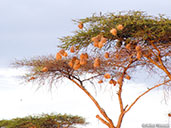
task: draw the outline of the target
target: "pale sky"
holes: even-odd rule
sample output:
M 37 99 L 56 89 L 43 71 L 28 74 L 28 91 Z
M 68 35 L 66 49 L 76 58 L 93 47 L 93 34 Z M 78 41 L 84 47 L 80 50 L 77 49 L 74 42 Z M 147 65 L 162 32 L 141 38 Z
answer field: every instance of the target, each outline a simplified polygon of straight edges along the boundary
M 78 29 L 76 25 L 73 24 L 72 19 L 76 19 L 88 17 L 95 13 L 103 12 L 102 13 L 123 11 L 128 10 L 137 10 L 144 11 L 151 15 L 165 14 L 166 16 L 171 17 L 171 0 L 122 0 L 118 1 L 114 0 L 87 0 L 83 1 L 79 0 L 0 0 L 0 98 L 1 104 L 0 115 L 0 119 L 18 117 L 24 116 L 32 114 L 49 113 L 53 112 L 75 114 L 81 115 L 87 117 L 87 121 L 94 123 L 86 127 L 92 128 L 100 125 L 94 116 L 98 113 L 93 104 L 80 90 L 76 88 L 69 82 L 65 83 L 66 87 L 61 85 L 58 89 L 54 89 L 51 94 L 46 87 L 39 89 L 40 90 L 35 92 L 37 85 L 28 84 L 24 85 L 18 83 L 20 82 L 17 76 L 21 74 L 20 69 L 11 69 L 10 64 L 15 58 L 19 59 L 42 55 L 55 54 L 57 50 L 56 46 L 59 44 L 58 38 L 63 36 L 70 35 L 72 31 Z M 139 102 L 137 104 L 124 119 L 123 128 L 128 128 L 128 126 L 132 128 L 140 128 L 142 123 L 167 123 L 168 121 L 167 113 L 171 111 L 171 104 L 169 99 L 168 105 L 162 102 L 163 96 L 162 90 L 158 90 L 146 96 Z M 128 97 L 134 97 L 141 89 L 145 89 L 144 83 L 138 83 L 138 88 L 136 88 L 135 81 L 131 83 L 128 83 L 128 88 L 125 90 L 130 92 L 125 98 L 126 102 L 128 102 Z M 114 110 L 114 105 L 106 102 L 111 102 L 111 96 L 105 94 L 105 98 L 98 95 L 97 97 L 112 116 L 117 113 L 116 109 Z
M 120 11 L 131 10 L 136 10 L 145 11 L 151 15 L 166 14 L 167 16 L 171 16 L 171 0 L 118 0 L 120 1 L 112 0 L 66 0 L 0 0 L 0 45 L 1 43 L 0 52 L 0 66 L 8 66 L 11 61 L 15 58 L 20 58 L 33 56 L 40 55 L 44 55 L 56 52 L 56 47 L 59 43 L 58 38 L 64 36 L 68 35 L 78 27 L 72 23 L 72 19 L 76 19 L 88 17 L 92 15 L 93 13 L 97 13 L 101 12 L 103 13 Z
M 85 117 L 91 124 L 86 126 L 89 128 L 100 127 L 104 126 L 95 118 L 96 114 L 99 114 L 95 106 L 92 102 L 80 89 L 76 87 L 70 81 L 66 81 L 62 84 L 60 83 L 55 86 L 51 92 L 47 90 L 49 90 L 48 85 L 44 86 L 36 91 L 38 85 L 34 84 L 21 84 L 22 82 L 18 77 L 24 73 L 23 69 L 19 69 L 1 68 L 0 71 L 0 88 L 1 86 L 0 93 L 1 108 L 0 111 L 0 119 L 8 119 L 18 117 L 22 117 L 24 116 L 45 113 L 60 113 L 64 114 L 65 113 L 75 115 L 79 115 Z M 168 101 L 166 105 L 163 98 L 163 89 L 157 89 L 152 92 L 146 95 L 141 99 L 139 101 L 125 117 L 123 123 L 123 128 L 141 128 L 142 123 L 165 124 L 169 123 L 169 119 L 167 115 L 171 110 L 171 100 Z M 119 108 L 116 94 L 112 94 L 110 84 L 106 86 L 101 86 L 102 90 L 97 90 L 97 94 L 93 93 L 93 94 L 99 102 L 109 115 L 115 122 L 118 115 Z M 127 81 L 123 91 L 123 98 L 125 104 L 129 104 L 141 93 L 146 90 L 146 85 L 138 83 L 130 82 Z M 118 88 L 113 88 L 112 90 L 116 90 Z M 92 93 L 93 89 L 89 88 Z

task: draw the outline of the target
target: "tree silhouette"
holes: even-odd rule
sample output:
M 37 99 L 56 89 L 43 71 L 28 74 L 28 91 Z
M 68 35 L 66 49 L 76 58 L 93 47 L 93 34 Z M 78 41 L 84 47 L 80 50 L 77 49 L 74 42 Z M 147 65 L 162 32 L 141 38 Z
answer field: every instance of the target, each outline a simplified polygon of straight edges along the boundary
M 101 15 L 103 14 L 97 15 L 93 14 L 93 16 L 84 19 L 74 20 L 79 29 L 75 31 L 73 35 L 60 38 L 61 43 L 57 46 L 62 49 L 55 55 L 45 56 L 35 58 L 16 61 L 14 65 L 18 67 L 23 66 L 29 67 L 30 71 L 24 78 L 28 81 L 38 82 L 40 84 L 44 84 L 47 82 L 51 86 L 57 82 L 62 78 L 66 78 L 73 82 L 77 86 L 94 102 L 101 115 L 96 116 L 100 121 L 110 128 L 120 128 L 121 126 L 124 115 L 128 112 L 141 97 L 152 90 L 161 86 L 168 88 L 170 87 L 171 75 L 171 63 L 170 59 L 171 53 L 171 20 L 163 16 L 155 17 L 149 16 L 143 12 L 135 11 L 130 11 L 126 12 L 120 12 L 116 14 L 112 13 Z M 146 72 L 157 74 L 160 76 L 162 82 L 155 85 L 147 85 L 148 87 L 146 91 L 141 94 L 129 105 L 123 103 L 122 92 L 126 80 L 132 80 L 132 76 L 140 71 L 140 68 Z M 101 84 L 108 83 L 118 90 L 115 92 L 117 93 L 120 109 L 120 114 L 116 123 L 115 124 L 95 98 L 85 86 L 89 83 L 97 87 Z

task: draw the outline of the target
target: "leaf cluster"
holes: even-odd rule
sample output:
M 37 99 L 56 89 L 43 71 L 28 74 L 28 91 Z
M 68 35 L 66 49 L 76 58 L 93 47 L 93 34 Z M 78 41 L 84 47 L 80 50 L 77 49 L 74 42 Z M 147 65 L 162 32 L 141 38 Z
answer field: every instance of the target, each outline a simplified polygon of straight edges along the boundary
M 147 44 L 149 40 L 154 40 L 157 42 L 162 43 L 166 43 L 170 42 L 171 38 L 171 20 L 162 15 L 158 17 L 150 16 L 140 11 L 129 11 L 127 12 L 120 12 L 116 14 L 115 13 L 111 13 L 102 15 L 102 14 L 98 15 L 94 14 L 90 17 L 84 18 L 85 19 L 73 20 L 73 21 L 78 24 L 80 22 L 84 24 L 84 28 L 80 30 L 80 29 L 75 31 L 73 35 L 60 38 L 61 43 L 58 47 L 62 48 L 67 49 L 74 45 L 79 49 L 89 46 L 92 42 L 91 38 L 92 38 L 100 34 L 107 38 L 109 44 L 110 43 L 119 39 L 120 43 L 124 43 L 126 44 L 130 42 L 130 40 L 134 40 L 136 39 L 140 41 L 140 39 L 142 43 Z M 116 26 L 120 24 L 121 24 L 125 27 L 122 31 L 118 31 L 117 36 L 113 36 L 110 32 L 111 28 L 116 28 Z

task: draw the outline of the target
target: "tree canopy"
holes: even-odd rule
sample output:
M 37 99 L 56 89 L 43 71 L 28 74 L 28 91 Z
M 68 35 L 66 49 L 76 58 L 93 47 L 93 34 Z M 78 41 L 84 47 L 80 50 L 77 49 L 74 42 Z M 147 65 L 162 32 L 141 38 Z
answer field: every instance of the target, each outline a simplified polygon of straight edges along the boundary
M 60 39 L 63 45 L 59 44 L 59 47 L 66 49 L 74 45 L 79 49 L 86 47 L 91 44 L 92 44 L 92 38 L 100 34 L 107 38 L 107 42 L 110 44 L 114 41 L 118 41 L 120 42 L 115 45 L 120 46 L 123 44 L 125 45 L 129 43 L 133 40 L 136 41 L 141 42 L 141 44 L 149 44 L 150 39 L 158 43 L 166 43 L 170 42 L 171 38 L 171 20 L 162 15 L 158 17 L 150 16 L 143 12 L 139 11 L 131 11 L 127 12 L 119 12 L 118 14 L 113 13 L 96 15 L 95 14 L 91 17 L 88 17 L 84 19 L 74 20 L 73 20 L 76 24 L 80 23 L 84 24 L 84 25 L 83 29 L 78 29 L 80 30 L 75 31 L 73 36 L 68 36 L 61 38 Z M 123 30 L 118 30 L 116 36 L 113 36 L 110 32 L 111 28 L 115 28 L 120 24 L 124 26 Z
M 70 53 L 70 55 L 65 58 L 61 59 L 57 61 L 55 56 L 44 56 L 18 61 L 14 64 L 17 66 L 25 66 L 32 67 L 30 73 L 24 78 L 30 79 L 31 76 L 37 78 L 40 83 L 40 79 L 47 79 L 47 77 L 51 78 L 51 83 L 55 82 L 59 78 L 66 76 L 68 77 L 73 76 L 79 76 L 84 73 L 88 73 L 93 74 L 98 77 L 104 75 L 105 72 L 110 71 L 112 77 L 118 76 L 121 71 L 119 71 L 133 59 L 134 63 L 131 67 L 134 69 L 139 66 L 147 66 L 153 69 L 155 62 L 158 67 L 163 68 L 157 63 L 160 61 L 157 56 L 159 49 L 162 60 L 167 66 L 167 70 L 170 70 L 170 66 L 171 44 L 171 20 L 163 16 L 155 17 L 149 16 L 142 12 L 136 11 L 130 11 L 126 13 L 121 12 L 117 14 L 112 13 L 103 15 L 96 16 L 95 14 L 91 17 L 86 18 L 78 20 L 74 20 L 74 22 L 82 24 L 84 27 L 81 29 L 75 31 L 73 36 L 68 36 L 60 38 L 61 42 L 58 47 L 68 50 L 72 47 L 74 47 L 76 51 L 75 53 Z M 73 59 L 73 57 L 78 58 L 81 53 L 89 53 L 89 58 L 86 65 L 82 65 L 78 70 L 74 70 L 68 65 L 69 61 Z M 98 57 L 102 66 L 99 67 L 95 69 L 93 65 L 94 61 Z M 93 40 L 99 40 L 100 41 L 101 37 L 104 42 L 100 48 L 97 46 L 92 46 L 97 42 Z M 44 66 L 48 68 L 48 72 L 46 73 L 41 72 Z M 136 47 L 137 45 L 141 48 L 141 52 L 137 53 Z M 110 58 L 109 56 L 107 60 L 102 54 L 110 54 Z M 135 62 L 135 59 L 137 59 L 137 56 L 142 57 L 142 53 L 144 57 Z M 116 30 L 116 36 L 111 33 L 112 29 Z M 117 28 L 120 24 L 121 28 Z M 151 63 L 147 63 L 147 61 L 151 61 Z M 91 78 L 96 78 L 95 76 Z
M 129 11 L 127 12 L 121 12 L 114 14 L 114 13 L 95 15 L 84 19 L 74 20 L 75 23 L 78 24 L 78 30 L 75 31 L 73 35 L 60 38 L 60 42 L 58 46 L 61 50 L 56 55 L 44 56 L 31 59 L 27 59 L 19 61 L 16 61 L 14 65 L 18 67 L 23 66 L 29 67 L 30 72 L 24 77 L 29 81 L 35 81 L 41 84 L 47 82 L 51 85 L 56 82 L 58 82 L 60 78 L 66 78 L 70 80 L 87 94 L 94 103 L 104 118 L 99 115 L 95 116 L 110 128 L 120 128 L 124 116 L 141 97 L 150 91 L 162 85 L 168 85 L 165 87 L 170 87 L 171 75 L 171 20 L 165 16 L 153 17 L 139 11 Z M 131 105 L 124 105 L 122 98 L 122 90 L 125 79 L 130 80 L 135 72 L 139 72 L 139 67 L 141 67 L 151 74 L 154 72 L 160 76 L 162 70 L 162 82 L 148 89 L 136 98 Z M 93 96 L 86 88 L 85 81 L 87 81 L 95 85 L 106 82 L 118 88 L 117 92 L 121 112 L 119 116 L 117 125 L 115 125 Z

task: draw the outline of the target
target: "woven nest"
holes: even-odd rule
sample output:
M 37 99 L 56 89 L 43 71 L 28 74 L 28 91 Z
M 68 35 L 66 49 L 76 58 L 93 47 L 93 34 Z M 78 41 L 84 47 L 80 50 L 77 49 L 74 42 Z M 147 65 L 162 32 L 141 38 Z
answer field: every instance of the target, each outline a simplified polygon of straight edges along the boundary
M 57 53 L 56 56 L 56 60 L 61 60 L 62 58 L 61 54 L 59 53 Z
M 123 25 L 119 24 L 119 26 L 118 24 L 116 28 L 121 31 L 122 30 L 124 29 Z
M 142 55 L 141 51 L 138 51 L 137 54 L 136 58 L 140 60 L 142 56 Z
M 127 75 L 124 77 L 128 80 L 130 80 L 132 78 L 128 75 Z
M 131 50 L 131 43 L 130 43 L 126 45 L 126 49 L 129 50 Z
M 49 68 L 45 67 L 40 71 L 45 72 L 49 71 L 48 70 L 48 69 Z
M 70 48 L 70 52 L 73 53 L 75 52 L 75 47 L 73 46 Z
M 105 58 L 109 58 L 109 53 L 107 51 L 104 55 Z
M 100 67 L 100 59 L 98 58 L 97 57 L 94 61 L 93 67 L 94 65 L 95 69 L 96 67 Z
M 99 80 L 98 82 L 99 84 L 103 83 L 103 80 Z
M 105 79 L 110 79 L 111 77 L 109 73 L 106 73 L 104 76 Z
M 117 35 L 117 30 L 114 28 L 110 30 L 110 33 L 115 36 Z
M 114 80 L 112 78 L 109 82 L 109 84 L 113 84 L 114 86 L 118 83 Z
M 83 24 L 81 21 L 78 26 L 81 30 L 82 29 L 84 25 Z

